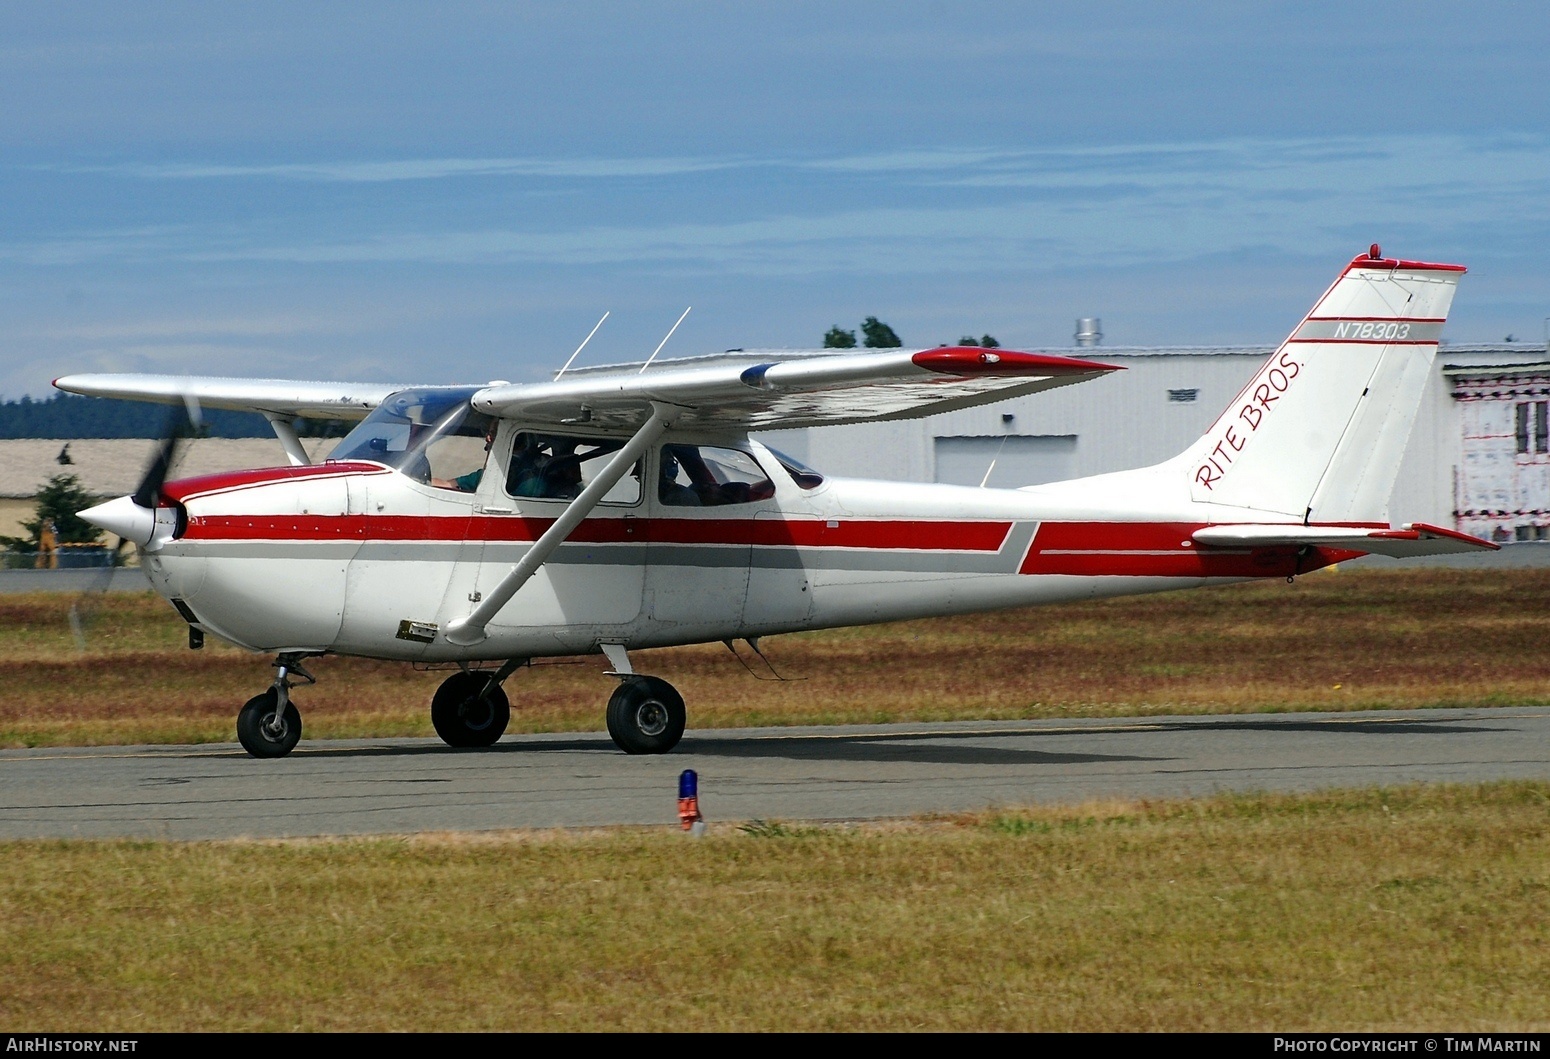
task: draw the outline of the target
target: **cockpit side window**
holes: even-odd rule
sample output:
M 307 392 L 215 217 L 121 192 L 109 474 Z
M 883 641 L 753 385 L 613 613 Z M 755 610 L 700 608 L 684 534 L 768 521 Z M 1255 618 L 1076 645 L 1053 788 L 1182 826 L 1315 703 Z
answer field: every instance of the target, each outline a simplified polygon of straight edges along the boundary
M 623 446 L 624 440 L 588 438 L 526 432 L 514 435 L 506 482 L 506 492 L 513 497 L 547 500 L 572 500 L 609 464 L 611 456 Z M 635 504 L 641 497 L 640 460 L 633 467 L 601 499 L 602 504 Z
M 675 444 L 662 446 L 658 480 L 658 499 L 665 506 L 718 506 L 754 502 L 774 496 L 774 485 L 750 453 L 738 449 L 700 445 Z
M 401 391 L 390 396 L 335 447 L 327 458 L 334 461 L 363 460 L 388 465 L 419 481 L 447 488 L 472 488 L 454 483 L 467 480 L 484 465 L 486 439 L 492 434 L 496 422 L 490 417 L 473 411 L 469 403 L 475 388 L 449 388 L 417 391 Z

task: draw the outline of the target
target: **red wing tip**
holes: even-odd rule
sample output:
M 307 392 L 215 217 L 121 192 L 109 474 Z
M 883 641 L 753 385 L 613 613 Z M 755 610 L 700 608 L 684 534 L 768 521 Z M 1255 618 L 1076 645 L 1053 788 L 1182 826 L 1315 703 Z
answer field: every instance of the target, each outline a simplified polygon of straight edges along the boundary
M 912 361 L 916 366 L 941 373 L 959 376 L 982 375 L 1000 376 L 1093 374 L 1125 370 L 1123 367 L 1059 355 L 1008 350 L 995 347 L 946 346 L 913 354 Z
M 1485 550 L 1501 550 L 1499 544 L 1459 531 L 1424 523 L 1411 523 L 1401 528 L 1376 531 L 1368 535 L 1375 538 L 1413 540 L 1420 540 L 1424 537 L 1443 538 L 1460 541 Z

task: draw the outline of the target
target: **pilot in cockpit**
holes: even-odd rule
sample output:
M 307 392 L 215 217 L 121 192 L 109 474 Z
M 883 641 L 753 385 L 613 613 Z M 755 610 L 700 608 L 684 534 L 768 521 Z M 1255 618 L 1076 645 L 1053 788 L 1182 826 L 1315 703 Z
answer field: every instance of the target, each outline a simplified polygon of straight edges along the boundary
M 464 492 L 473 492 L 477 490 L 483 476 L 496 435 L 498 423 L 492 419 L 486 426 L 484 434 L 484 462 L 477 467 L 461 475 L 446 479 L 431 477 L 430 484 L 438 488 L 453 489 Z

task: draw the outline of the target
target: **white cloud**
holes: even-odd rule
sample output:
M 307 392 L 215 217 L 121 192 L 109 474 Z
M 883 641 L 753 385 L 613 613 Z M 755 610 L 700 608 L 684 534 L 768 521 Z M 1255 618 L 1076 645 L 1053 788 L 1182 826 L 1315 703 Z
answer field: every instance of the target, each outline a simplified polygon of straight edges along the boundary
M 25 239 L 0 245 L 0 259 L 43 266 L 101 261 L 296 264 L 389 263 L 674 268 L 759 274 L 861 270 L 880 275 L 1062 264 L 1084 266 L 1186 260 L 1253 246 L 1300 254 L 1344 254 L 1372 239 L 1428 237 L 1433 245 L 1405 249 L 1423 255 L 1495 232 L 1507 241 L 1550 228 L 1550 141 L 1546 137 L 1387 136 L 1217 140 L 1213 141 L 1046 150 L 993 149 L 895 152 L 803 159 L 454 159 L 257 166 L 119 166 L 107 172 L 149 180 L 450 181 L 446 192 L 417 192 L 403 212 L 383 203 L 321 223 L 282 225 L 266 217 L 244 224 L 225 219 Z M 585 204 L 499 214 L 460 208 L 456 180 L 476 175 L 505 177 L 522 187 L 536 178 L 588 179 L 601 188 L 589 202 L 605 201 L 595 217 Z M 757 168 L 798 192 L 774 208 L 744 175 Z

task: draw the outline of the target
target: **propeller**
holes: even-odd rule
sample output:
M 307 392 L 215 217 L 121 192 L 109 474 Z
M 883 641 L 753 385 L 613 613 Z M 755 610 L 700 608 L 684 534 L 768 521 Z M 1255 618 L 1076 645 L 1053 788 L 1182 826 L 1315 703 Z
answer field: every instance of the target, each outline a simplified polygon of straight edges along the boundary
M 118 539 L 99 575 L 71 604 L 69 622 L 77 647 L 85 651 L 87 644 L 87 627 L 92 612 L 110 584 L 115 570 L 121 566 L 125 551 L 132 545 L 149 543 L 155 528 L 155 511 L 164 485 L 177 461 L 179 450 L 184 441 L 197 435 L 203 420 L 197 400 L 190 395 L 184 395 L 181 404 L 171 411 L 151 457 L 133 493 L 80 512 L 82 518 L 116 535 Z
M 197 400 L 190 395 L 184 395 L 182 404 L 172 410 L 153 456 L 131 498 L 138 506 L 154 509 L 159 498 L 160 491 L 172 468 L 181 442 L 196 435 L 202 423 L 202 418 Z

